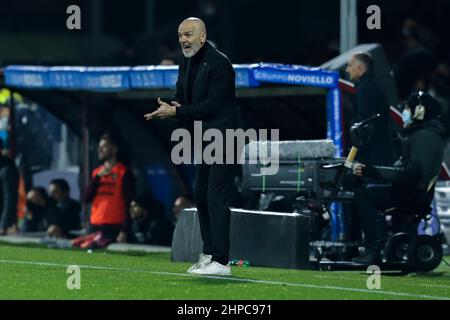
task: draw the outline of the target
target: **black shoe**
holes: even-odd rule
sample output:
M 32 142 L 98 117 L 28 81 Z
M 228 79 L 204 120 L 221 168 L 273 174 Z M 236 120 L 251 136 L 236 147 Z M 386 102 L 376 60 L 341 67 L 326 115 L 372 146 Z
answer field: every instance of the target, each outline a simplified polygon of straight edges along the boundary
M 380 263 L 381 260 L 380 255 L 378 251 L 373 249 L 366 249 L 364 252 L 357 257 L 352 259 L 353 262 L 369 266 L 370 265 L 374 265 Z

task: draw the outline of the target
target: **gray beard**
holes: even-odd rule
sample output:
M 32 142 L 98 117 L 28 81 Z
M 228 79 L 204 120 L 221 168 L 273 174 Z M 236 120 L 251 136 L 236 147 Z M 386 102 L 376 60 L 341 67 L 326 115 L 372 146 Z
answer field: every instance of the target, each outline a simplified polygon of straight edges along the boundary
M 190 58 L 192 57 L 200 50 L 201 46 L 195 47 L 196 46 L 192 46 L 192 49 L 190 53 L 186 53 L 183 49 L 182 52 L 183 50 L 183 54 L 186 58 Z

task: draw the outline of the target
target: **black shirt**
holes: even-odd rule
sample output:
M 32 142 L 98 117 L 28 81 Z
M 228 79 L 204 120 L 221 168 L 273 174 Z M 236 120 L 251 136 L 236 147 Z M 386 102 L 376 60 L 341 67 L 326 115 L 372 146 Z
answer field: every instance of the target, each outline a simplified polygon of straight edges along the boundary
M 64 201 L 59 203 L 52 201 L 50 204 L 51 210 L 48 219 L 49 225 L 53 224 L 58 225 L 61 229 L 63 236 L 68 236 L 70 230 L 77 230 L 81 228 L 81 216 L 80 218 L 81 207 L 80 203 L 70 198 L 69 198 Z
M 206 50 L 205 51 L 206 46 L 204 44 L 199 50 L 193 57 L 189 58 L 188 59 L 189 68 L 188 85 L 188 99 L 187 103 L 190 104 L 193 102 L 192 95 L 193 90 L 192 89 L 201 63 Z

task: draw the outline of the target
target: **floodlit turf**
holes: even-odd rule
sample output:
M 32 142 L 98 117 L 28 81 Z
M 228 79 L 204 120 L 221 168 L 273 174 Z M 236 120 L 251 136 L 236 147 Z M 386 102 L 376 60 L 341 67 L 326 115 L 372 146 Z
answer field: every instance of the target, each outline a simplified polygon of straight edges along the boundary
M 366 284 L 368 275 L 363 272 L 338 272 L 293 270 L 249 267 L 232 267 L 233 277 L 229 279 L 225 278 L 209 278 L 185 275 L 185 270 L 189 267 L 189 263 L 176 263 L 170 262 L 169 254 L 128 255 L 95 251 L 91 253 L 78 250 L 61 250 L 0 244 L 0 299 L 259 299 L 429 299 L 450 299 L 450 268 L 444 264 L 430 274 L 412 274 L 404 276 L 381 275 L 381 290 L 369 290 Z M 68 265 L 79 265 L 81 272 L 81 288 L 72 290 L 67 289 L 67 280 L 70 275 L 66 273 Z

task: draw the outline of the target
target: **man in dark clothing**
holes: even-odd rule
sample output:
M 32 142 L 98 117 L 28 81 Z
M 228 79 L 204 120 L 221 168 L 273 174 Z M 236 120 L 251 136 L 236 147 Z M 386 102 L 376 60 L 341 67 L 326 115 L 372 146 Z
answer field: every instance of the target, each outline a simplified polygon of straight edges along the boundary
M 14 162 L 3 154 L 3 141 L 0 137 L 0 235 L 6 234 L 8 229 L 16 225 L 17 221 L 17 208 L 18 196 L 19 174 Z
M 369 54 L 365 53 L 358 53 L 353 55 L 349 62 L 346 70 L 348 73 L 351 81 L 355 82 L 357 87 L 356 100 L 356 110 L 353 122 L 359 122 L 371 117 L 379 113 L 380 117 L 374 124 L 371 131 L 369 140 L 361 150 L 358 150 L 357 160 L 369 165 L 390 165 L 394 160 L 394 151 L 392 133 L 389 119 L 389 104 L 381 83 L 375 78 L 373 70 L 373 60 Z
M 421 89 L 421 83 L 426 85 L 429 79 L 429 74 L 435 64 L 436 57 L 433 53 L 433 51 L 424 44 L 419 34 L 417 27 L 409 26 L 403 28 L 403 44 L 405 51 L 394 67 L 394 74 L 400 99 L 405 99 L 413 92 Z
M 178 28 L 179 42 L 183 52 L 180 63 L 175 99 L 170 105 L 158 99 L 160 106 L 157 111 L 145 115 L 146 119 L 177 117 L 184 125 L 189 126 L 195 120 L 202 121 L 203 132 L 211 128 L 219 130 L 224 138 L 226 129 L 236 129 L 238 125 L 238 109 L 235 97 L 235 72 L 229 59 L 206 41 L 206 28 L 202 20 L 195 18 L 190 18 L 183 21 Z M 202 161 L 196 167 L 196 173 L 194 189 L 194 196 L 198 211 L 201 233 L 204 245 L 203 250 L 198 262 L 188 269 L 188 273 L 207 275 L 231 275 L 231 270 L 229 266 L 229 236 L 231 212 L 229 208 L 235 189 L 234 180 L 238 172 L 237 164 L 225 164 L 225 153 L 216 150 L 215 159 L 220 158 L 222 163 L 214 161 L 211 165 Z M 201 144 L 202 151 L 204 146 L 201 142 L 194 141 Z
M 55 208 L 52 211 L 53 215 L 49 217 L 49 225 L 47 232 L 49 236 L 59 238 L 61 237 L 66 238 L 70 237 L 69 232 L 71 230 L 76 230 L 81 229 L 81 221 L 80 217 L 81 207 L 80 203 L 71 198 L 70 197 L 70 188 L 66 180 L 62 179 L 53 179 L 49 185 L 49 194 L 51 199 L 50 204 Z
M 134 177 L 130 169 L 117 159 L 118 150 L 118 142 L 116 137 L 111 134 L 104 134 L 100 140 L 98 149 L 99 159 L 103 164 L 95 169 L 92 174 L 92 179 L 85 190 L 83 202 L 88 203 L 92 202 L 90 218 L 90 232 L 94 232 L 101 231 L 104 238 L 123 243 L 127 242 L 127 236 L 130 230 L 131 219 L 128 213 L 128 208 L 133 197 L 135 188 Z
M 171 221 L 164 218 L 164 209 L 163 205 L 149 194 L 140 194 L 135 200 L 131 201 L 130 212 L 132 220 L 130 239 L 129 239 L 131 243 L 149 244 L 154 245 L 170 246 L 171 244 L 174 227 Z
M 389 112 L 389 104 L 382 85 L 375 77 L 374 72 L 374 62 L 371 56 L 367 53 L 356 53 L 350 58 L 346 71 L 348 72 L 350 80 L 356 84 L 357 89 L 355 110 L 353 120 L 354 123 L 363 121 L 379 113 L 381 117 L 371 124 L 369 128 L 368 137 L 363 146 L 359 148 L 356 160 L 369 165 L 391 165 L 394 161 L 394 144 L 391 130 Z M 350 212 L 356 209 L 353 207 L 348 207 L 345 211 L 345 217 L 348 233 L 347 231 L 349 241 L 359 241 L 361 238 L 361 228 L 358 216 Z M 358 198 L 365 186 L 360 184 L 356 187 L 355 194 L 356 202 L 358 202 Z M 350 254 L 356 255 L 359 253 L 355 248 Z
M 50 200 L 46 191 L 44 187 L 34 187 L 27 193 L 26 200 L 26 209 L 24 226 L 25 232 L 32 232 L 45 231 L 48 226 L 49 217 L 54 216 L 54 212 L 55 208 L 50 205 Z
M 441 112 L 439 103 L 429 95 L 422 92 L 409 97 L 403 113 L 404 123 L 402 147 L 402 155 L 392 167 L 382 166 L 375 166 L 356 163 L 353 168 L 354 175 L 391 184 L 387 186 L 367 186 L 361 190 L 356 202 L 357 213 L 361 220 L 362 228 L 365 236 L 366 250 L 360 257 L 354 259 L 355 262 L 369 265 L 379 262 L 379 253 L 378 240 L 382 239 L 383 235 L 377 227 L 377 221 L 382 217 L 379 210 L 395 207 L 403 209 L 409 212 L 417 212 L 418 209 L 430 206 L 434 190 L 434 185 L 437 179 L 442 161 L 447 133 L 440 116 Z

